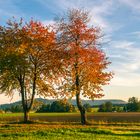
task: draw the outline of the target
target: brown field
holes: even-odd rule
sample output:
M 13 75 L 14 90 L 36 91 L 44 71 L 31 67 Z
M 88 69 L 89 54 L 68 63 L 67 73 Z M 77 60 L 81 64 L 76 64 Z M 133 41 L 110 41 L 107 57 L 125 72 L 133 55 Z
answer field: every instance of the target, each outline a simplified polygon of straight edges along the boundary
M 137 113 L 133 112 L 131 113 L 88 113 L 87 116 L 88 120 L 98 122 L 114 122 L 119 123 L 117 122 L 128 123 L 135 123 L 140 122 L 140 113 Z M 80 114 L 78 113 L 31 113 L 30 115 L 30 119 L 34 121 L 38 121 L 53 122 L 79 122 L 80 118 Z M 0 122 L 4 122 L 7 121 L 9 122 L 22 121 L 23 115 L 22 113 L 11 113 L 9 114 L 0 114 Z

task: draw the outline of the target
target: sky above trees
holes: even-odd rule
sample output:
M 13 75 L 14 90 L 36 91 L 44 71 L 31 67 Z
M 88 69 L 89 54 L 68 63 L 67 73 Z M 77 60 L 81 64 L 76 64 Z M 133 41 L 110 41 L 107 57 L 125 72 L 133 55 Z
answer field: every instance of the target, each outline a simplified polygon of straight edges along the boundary
M 49 24 L 53 23 L 54 18 L 61 15 L 69 8 L 79 8 L 89 10 L 91 17 L 91 25 L 97 26 L 101 28 L 104 35 L 103 40 L 101 46 L 104 50 L 112 63 L 109 68 L 115 73 L 114 77 L 111 81 L 111 85 L 104 87 L 104 92 L 105 94 L 104 99 L 109 98 L 114 98 L 127 100 L 129 97 L 134 96 L 139 97 L 140 85 L 140 17 L 140 1 L 138 0 L 89 0 L 46 0 L 0 0 L 0 24 L 4 25 L 8 19 L 12 18 L 12 16 L 18 18 L 23 17 L 25 21 L 29 21 L 32 18 L 36 20 L 39 20 L 45 24 Z M 5 103 L 9 102 L 10 98 L 0 95 L 0 103 Z M 17 94 L 12 101 L 19 99 Z

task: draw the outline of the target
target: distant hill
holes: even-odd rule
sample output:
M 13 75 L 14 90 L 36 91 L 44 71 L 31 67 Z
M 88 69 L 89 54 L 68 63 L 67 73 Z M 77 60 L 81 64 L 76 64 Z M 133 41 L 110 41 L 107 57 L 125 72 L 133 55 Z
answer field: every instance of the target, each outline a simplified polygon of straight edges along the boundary
M 92 106 L 98 106 L 106 102 L 110 102 L 114 105 L 123 105 L 127 104 L 127 102 L 122 100 L 114 99 L 107 99 L 103 100 L 82 100 L 82 103 L 85 104 L 87 103 L 91 105 Z M 39 98 L 37 98 L 37 100 L 42 102 L 46 104 L 50 104 L 56 100 L 51 100 Z M 69 100 L 67 101 L 75 106 L 76 106 L 76 100 L 72 99 L 73 100 Z
M 87 103 L 91 105 L 92 106 L 98 106 L 106 102 L 110 102 L 114 105 L 124 105 L 128 103 L 122 100 L 112 99 L 107 99 L 105 100 L 92 100 L 94 101 L 90 100 L 82 100 L 82 103 L 85 104 Z M 76 101 L 75 100 L 71 100 L 70 103 L 73 103 L 71 104 L 76 105 Z
M 85 104 L 87 103 L 94 107 L 95 105 L 95 107 L 100 105 L 106 102 L 110 102 L 114 105 L 121 106 L 123 106 L 128 103 L 122 100 L 114 99 L 106 99 L 104 100 L 93 100 L 95 101 L 89 100 L 82 100 L 82 103 Z M 21 101 L 19 101 L 12 103 L 8 104 L 4 104 L 0 105 L 0 109 L 10 108 L 11 106 L 20 105 L 21 103 Z M 55 101 L 57 100 L 49 99 L 36 98 L 35 100 L 42 102 L 45 104 L 50 104 Z M 67 101 L 75 106 L 76 106 L 76 100 L 72 99 L 73 100 L 69 100 Z

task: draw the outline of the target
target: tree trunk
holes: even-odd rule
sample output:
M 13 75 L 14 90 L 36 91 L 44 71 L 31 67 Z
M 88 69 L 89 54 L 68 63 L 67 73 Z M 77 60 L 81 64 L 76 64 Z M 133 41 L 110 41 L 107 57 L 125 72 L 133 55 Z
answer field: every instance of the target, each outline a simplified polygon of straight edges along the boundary
M 35 67 L 35 71 L 33 81 L 32 96 L 31 97 L 30 104 L 28 98 L 27 99 L 26 88 L 24 82 L 25 74 L 22 76 L 21 74 L 20 77 L 18 79 L 20 84 L 21 92 L 21 97 L 23 109 L 24 115 L 24 123 L 28 123 L 29 121 L 29 113 L 33 105 L 34 100 L 35 96 L 36 84 L 36 76 L 37 78 L 36 71 L 36 65 Z
M 29 112 L 26 110 L 24 110 L 24 123 L 28 123 L 29 121 Z
M 27 107 L 27 100 L 25 100 L 24 93 L 24 89 L 22 93 L 21 92 L 22 103 L 24 115 L 24 123 L 28 123 L 29 121 L 29 111 Z
M 29 112 L 31 110 L 33 105 L 36 91 L 36 80 L 37 76 L 36 72 L 36 68 L 35 66 L 35 71 L 34 75 L 33 82 L 32 94 L 30 104 L 28 108 Z
M 80 97 L 80 83 L 78 71 L 78 63 L 76 63 L 75 66 L 75 72 L 76 80 L 75 78 L 76 92 L 76 98 L 77 106 L 80 112 L 81 116 L 81 123 L 82 125 L 86 125 L 87 123 L 86 113 L 85 109 L 82 105 Z M 77 60 L 77 57 L 76 58 Z
M 24 85 L 24 79 L 22 80 L 21 76 L 19 80 L 19 81 L 21 89 L 21 96 L 22 104 L 24 115 L 24 123 L 30 122 L 29 121 L 29 111 L 27 105 L 27 100 L 25 94 L 26 96 L 26 93 Z
M 81 123 L 82 125 L 86 125 L 87 124 L 87 120 L 85 108 L 83 107 L 80 99 L 80 95 L 78 94 L 76 94 L 76 99 L 77 105 L 81 115 Z

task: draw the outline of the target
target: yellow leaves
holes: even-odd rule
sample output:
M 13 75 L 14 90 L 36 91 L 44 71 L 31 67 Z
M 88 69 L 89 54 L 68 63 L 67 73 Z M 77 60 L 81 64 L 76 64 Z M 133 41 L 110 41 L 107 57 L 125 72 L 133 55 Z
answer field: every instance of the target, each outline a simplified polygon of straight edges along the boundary
M 27 46 L 26 44 L 21 44 L 18 49 L 18 52 L 21 54 L 25 53 Z
M 54 80 L 52 79 L 56 79 L 57 72 L 60 66 L 60 56 L 59 52 L 61 52 L 61 51 L 57 49 L 56 42 L 56 36 L 55 32 L 51 29 L 49 29 L 53 27 L 49 27 L 45 26 L 40 22 L 32 20 L 30 22 L 26 23 L 23 24 L 23 21 L 19 23 L 15 21 L 9 21 L 9 22 L 8 26 L 0 27 L 0 31 L 3 31 L 0 35 L 1 41 L 2 39 L 3 50 L 4 54 L 3 55 L 5 61 L 4 65 L 5 67 L 4 72 L 5 74 L 8 70 L 8 74 L 3 78 L 4 79 L 0 78 L 3 83 L 5 78 L 6 81 L 10 80 L 7 77 L 11 75 L 13 76 L 8 86 L 11 89 L 14 88 L 20 92 L 21 84 L 21 80 L 22 80 L 25 92 L 21 94 L 27 94 L 27 98 L 31 98 L 31 95 L 32 97 L 34 91 L 43 96 L 49 96 L 53 97 L 57 95 L 56 94 L 53 85 L 53 83 L 49 82 Z M 11 88 L 12 80 L 18 85 L 14 86 Z M 36 84 L 34 87 L 34 82 L 36 82 Z

